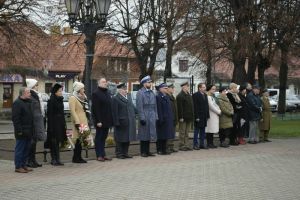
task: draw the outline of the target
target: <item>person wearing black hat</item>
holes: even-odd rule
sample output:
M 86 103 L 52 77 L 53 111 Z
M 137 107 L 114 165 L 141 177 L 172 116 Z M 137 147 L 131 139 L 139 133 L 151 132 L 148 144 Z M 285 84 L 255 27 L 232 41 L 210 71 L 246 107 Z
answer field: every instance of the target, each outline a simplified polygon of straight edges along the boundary
M 259 96 L 260 91 L 260 87 L 258 85 L 254 85 L 252 91 L 248 94 L 246 98 L 249 108 L 249 139 L 248 143 L 253 144 L 255 144 L 260 141 L 259 140 L 258 127 L 258 123 L 261 119 L 262 104 L 261 100 Z
M 157 104 L 158 120 L 156 124 L 157 134 L 157 153 L 161 155 L 166 155 L 170 153 L 167 150 L 167 140 L 172 139 L 174 139 L 175 135 L 174 124 L 174 116 L 173 114 L 171 102 L 169 97 L 167 94 L 168 86 L 164 83 L 163 83 L 158 86 L 159 91 L 157 93 L 156 98 Z
M 260 141 L 263 142 L 271 142 L 268 138 L 271 124 L 271 120 L 272 116 L 270 103 L 269 98 L 269 93 L 267 89 L 264 89 L 262 93 L 262 98 L 261 96 L 262 104 L 262 119 L 259 124 L 260 134 Z
M 62 88 L 63 86 L 57 83 L 52 87 L 51 91 L 51 95 L 49 100 L 47 104 L 47 140 L 45 144 L 45 147 L 50 147 L 51 155 L 52 161 L 51 159 L 51 164 L 55 166 L 59 166 L 64 164 L 60 162 L 60 145 L 64 144 L 67 139 L 66 134 L 66 124 L 64 114 L 64 108 L 62 92 Z
M 180 93 L 178 94 L 176 98 L 177 102 L 178 115 L 179 125 L 179 150 L 183 151 L 187 151 L 192 150 L 189 143 L 189 138 L 188 134 L 191 128 L 192 123 L 194 119 L 194 110 L 193 99 L 189 92 L 189 86 L 188 82 L 185 82 L 181 84 L 182 89 Z
M 120 159 L 133 158 L 128 153 L 129 146 L 131 141 L 136 141 L 136 131 L 135 108 L 131 99 L 131 95 L 127 93 L 127 86 L 125 83 L 121 83 L 117 85 L 118 93 L 112 99 L 112 111 L 114 126 L 114 138 L 116 142 L 116 157 Z

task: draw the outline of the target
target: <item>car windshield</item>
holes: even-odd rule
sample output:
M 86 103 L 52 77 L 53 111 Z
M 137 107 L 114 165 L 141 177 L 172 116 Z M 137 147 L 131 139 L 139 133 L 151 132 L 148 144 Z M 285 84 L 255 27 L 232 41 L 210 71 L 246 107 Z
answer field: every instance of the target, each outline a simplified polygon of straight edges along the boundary
M 63 100 L 64 102 L 68 102 L 69 101 L 70 93 L 64 93 L 63 96 Z

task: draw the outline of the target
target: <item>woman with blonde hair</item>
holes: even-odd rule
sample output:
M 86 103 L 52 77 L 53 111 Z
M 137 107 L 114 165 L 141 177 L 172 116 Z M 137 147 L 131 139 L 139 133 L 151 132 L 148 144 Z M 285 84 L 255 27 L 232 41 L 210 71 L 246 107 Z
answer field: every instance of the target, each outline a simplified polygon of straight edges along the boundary
M 240 137 L 238 141 L 238 137 L 240 134 L 240 112 L 242 107 L 241 102 L 241 100 L 238 94 L 239 90 L 238 91 L 239 86 L 238 85 L 234 83 L 230 83 L 229 88 L 229 92 L 228 90 L 227 96 L 231 103 L 233 107 L 234 111 L 233 118 L 232 116 L 233 124 L 233 128 L 230 137 L 230 145 L 246 144 L 245 143 L 245 141 L 242 141 Z
M 84 88 L 84 84 L 80 82 L 74 82 L 73 87 L 73 94 L 69 99 L 69 104 L 73 126 L 73 132 L 72 139 L 75 143 L 75 145 L 73 157 L 72 162 L 75 163 L 88 163 L 81 157 L 82 146 L 81 142 L 79 138 L 79 129 L 84 126 L 89 127 L 89 125 L 88 121 L 90 113 L 87 98 L 84 92 L 85 92 Z

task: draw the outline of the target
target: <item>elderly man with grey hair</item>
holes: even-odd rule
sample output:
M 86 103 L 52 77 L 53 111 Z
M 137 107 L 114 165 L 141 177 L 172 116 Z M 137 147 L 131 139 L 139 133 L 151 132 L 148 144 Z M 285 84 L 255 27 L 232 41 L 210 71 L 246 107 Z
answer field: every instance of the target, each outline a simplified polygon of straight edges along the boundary
M 12 108 L 12 119 L 14 127 L 14 132 L 16 140 L 15 153 L 15 172 L 20 173 L 27 173 L 33 170 L 26 167 L 26 162 L 28 158 L 30 147 L 34 129 L 33 124 L 33 115 L 31 97 L 30 89 L 22 87 L 19 92 L 19 96 L 14 102 Z
M 127 93 L 127 85 L 124 83 L 117 84 L 118 92 L 112 99 L 112 110 L 114 126 L 114 138 L 116 142 L 116 154 L 117 158 L 121 159 L 132 158 L 128 153 L 129 146 L 130 142 L 136 140 L 136 121 L 135 117 L 136 115 L 135 108 L 131 99 L 131 95 Z

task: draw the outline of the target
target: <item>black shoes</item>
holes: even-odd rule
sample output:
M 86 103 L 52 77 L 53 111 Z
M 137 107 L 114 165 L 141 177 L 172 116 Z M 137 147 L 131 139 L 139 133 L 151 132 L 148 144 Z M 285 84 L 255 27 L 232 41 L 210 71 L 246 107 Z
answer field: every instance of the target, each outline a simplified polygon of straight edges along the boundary
M 144 153 L 142 153 L 141 156 L 144 157 L 148 157 L 148 154 Z
M 59 161 L 55 160 L 52 160 L 51 163 L 51 165 L 56 166 L 63 166 L 64 164 Z
M 201 149 L 197 146 L 194 146 L 193 149 L 195 150 L 199 150 Z
M 155 156 L 156 155 L 150 152 L 147 154 L 147 155 L 151 157 L 151 156 Z
M 225 143 L 222 143 L 221 142 L 220 147 L 224 148 L 228 148 L 229 146 L 229 145 Z
M 211 149 L 216 148 L 218 147 L 213 144 L 209 144 L 208 147 L 209 148 L 213 148 Z
M 87 161 L 81 158 L 79 159 L 73 159 L 72 162 L 75 163 L 87 163 Z
M 127 154 L 123 155 L 119 155 L 115 156 L 119 159 L 122 159 L 133 158 L 133 157 Z
M 199 149 L 204 149 L 208 150 L 208 147 L 204 145 L 199 147 L 201 148 Z
M 271 140 L 265 139 L 267 140 L 263 140 L 266 142 L 273 142 Z
M 32 168 L 42 167 L 42 164 L 40 164 L 36 161 L 32 161 L 28 162 L 26 166 Z

